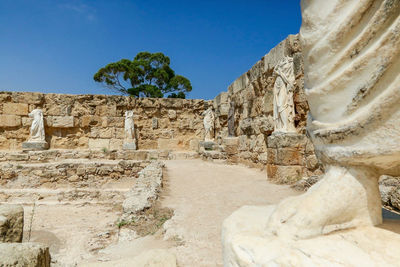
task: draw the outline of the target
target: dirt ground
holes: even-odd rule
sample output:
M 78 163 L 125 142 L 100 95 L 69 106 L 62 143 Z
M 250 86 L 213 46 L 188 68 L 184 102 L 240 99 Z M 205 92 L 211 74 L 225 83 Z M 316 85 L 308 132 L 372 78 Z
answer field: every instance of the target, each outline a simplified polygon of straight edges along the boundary
M 229 165 L 213 163 L 200 160 L 191 160 L 179 161 L 165 161 L 166 167 L 166 189 L 162 197 L 162 205 L 174 209 L 174 215 L 171 220 L 167 221 L 164 226 L 166 231 L 165 238 L 181 240 L 183 245 L 174 248 L 179 266 L 222 266 L 221 226 L 224 219 L 241 206 L 246 205 L 265 205 L 277 203 L 288 196 L 300 194 L 287 186 L 277 185 L 266 182 L 266 172 L 237 165 Z

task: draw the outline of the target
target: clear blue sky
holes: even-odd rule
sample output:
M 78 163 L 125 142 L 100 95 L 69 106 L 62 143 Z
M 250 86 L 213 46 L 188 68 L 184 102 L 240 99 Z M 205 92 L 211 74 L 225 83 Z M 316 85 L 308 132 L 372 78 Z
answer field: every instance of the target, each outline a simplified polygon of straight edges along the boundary
M 93 75 L 100 67 L 123 58 L 132 59 L 139 51 L 162 52 L 170 57 L 172 67 L 177 73 L 191 79 L 193 89 L 188 98 L 213 99 L 220 91 L 226 91 L 228 85 L 248 69 L 265 54 L 289 34 L 294 34 L 299 31 L 301 20 L 299 0 L 214 0 L 184 1 L 162 0 L 95 0 L 0 0 L 0 90 L 13 91 L 27 91 L 82 94 L 116 94 L 93 81 Z

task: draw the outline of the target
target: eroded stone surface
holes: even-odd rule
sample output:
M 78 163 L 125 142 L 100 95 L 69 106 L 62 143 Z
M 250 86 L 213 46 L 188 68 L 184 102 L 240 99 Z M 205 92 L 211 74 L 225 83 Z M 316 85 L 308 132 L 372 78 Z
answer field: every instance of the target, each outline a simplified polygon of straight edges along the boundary
M 158 162 L 153 162 L 140 172 L 135 186 L 130 191 L 126 193 L 126 198 L 123 203 L 123 207 L 125 215 L 129 217 L 129 215 L 134 214 L 142 210 L 151 206 L 158 197 L 158 194 L 161 189 L 162 183 L 162 179 L 163 175 L 162 171 L 163 163 L 156 161 Z
M 0 265 L 3 266 L 29 267 L 50 267 L 50 257 L 49 248 L 44 245 L 36 243 L 0 243 Z
M 13 243 L 17 243 L 22 241 L 23 234 L 24 216 L 24 211 L 22 206 L 20 205 L 4 204 L 0 204 L 0 242 Z

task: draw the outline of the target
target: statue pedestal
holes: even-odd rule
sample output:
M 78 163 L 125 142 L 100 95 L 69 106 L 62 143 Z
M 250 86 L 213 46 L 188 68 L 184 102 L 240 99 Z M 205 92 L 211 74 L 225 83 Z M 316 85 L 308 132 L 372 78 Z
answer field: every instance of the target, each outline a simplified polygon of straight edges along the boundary
M 45 141 L 27 141 L 22 143 L 22 150 L 25 151 L 36 151 L 45 150 L 49 148 L 49 146 L 47 142 Z
M 238 157 L 239 149 L 238 151 L 239 143 L 239 138 L 237 137 L 225 137 L 227 138 L 223 138 L 222 143 L 223 148 L 225 152 L 227 155 L 227 161 L 230 163 L 237 163 L 238 161 Z
M 381 229 L 394 227 L 394 222 L 389 221 L 387 225 L 376 227 L 369 226 L 334 232 L 328 235 L 323 235 L 308 239 L 294 240 L 277 236 L 270 232 L 266 226 L 270 216 L 277 206 L 272 205 L 268 206 L 244 206 L 224 220 L 222 232 L 224 267 L 251 266 L 356 266 L 396 266 L 400 261 L 400 235 L 393 231 Z
M 132 142 L 134 143 L 124 143 L 123 146 L 123 150 L 137 150 L 136 145 L 136 143 Z

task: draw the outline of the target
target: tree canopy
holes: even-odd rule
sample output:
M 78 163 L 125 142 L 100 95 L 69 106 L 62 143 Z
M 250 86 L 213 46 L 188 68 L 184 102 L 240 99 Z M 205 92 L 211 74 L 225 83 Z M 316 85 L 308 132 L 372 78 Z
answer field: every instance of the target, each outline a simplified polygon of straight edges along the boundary
M 102 83 L 109 88 L 127 94 L 137 97 L 147 97 L 162 98 L 166 93 L 169 97 L 176 98 L 185 98 L 187 92 L 191 92 L 192 88 L 190 81 L 186 78 L 180 75 L 175 75 L 175 73 L 170 67 L 170 59 L 162 53 L 139 52 L 132 61 L 128 59 L 124 59 L 107 65 L 97 71 L 93 78 L 97 82 Z

